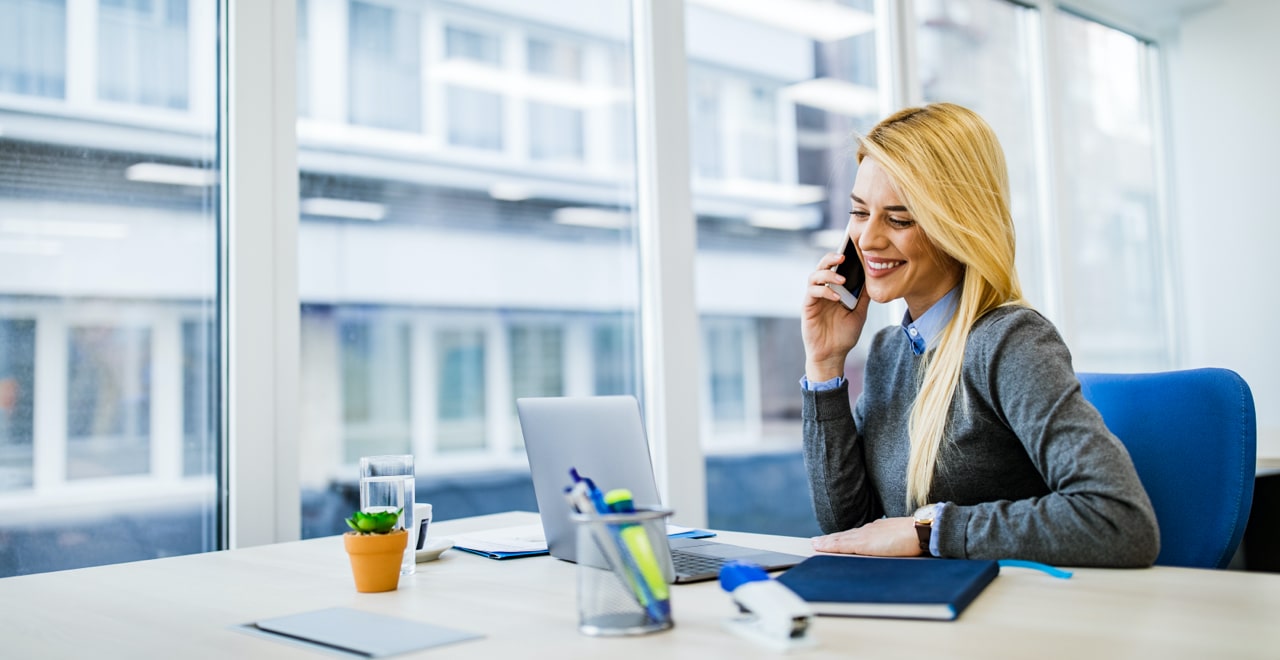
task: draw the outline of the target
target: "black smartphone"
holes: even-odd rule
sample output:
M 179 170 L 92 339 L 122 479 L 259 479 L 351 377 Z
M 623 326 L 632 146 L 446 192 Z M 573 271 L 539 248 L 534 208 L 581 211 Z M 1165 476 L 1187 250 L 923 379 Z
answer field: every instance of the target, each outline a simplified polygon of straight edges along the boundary
M 844 261 L 832 269 L 845 278 L 845 285 L 827 284 L 827 286 L 839 295 L 842 303 L 846 308 L 853 310 L 856 306 L 865 282 L 865 273 L 855 245 L 846 230 L 841 250 L 845 256 Z

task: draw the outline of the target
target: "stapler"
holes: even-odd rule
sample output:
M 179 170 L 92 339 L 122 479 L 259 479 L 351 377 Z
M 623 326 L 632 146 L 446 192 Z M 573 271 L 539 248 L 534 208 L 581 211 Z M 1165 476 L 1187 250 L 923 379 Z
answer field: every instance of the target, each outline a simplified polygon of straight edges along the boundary
M 738 562 L 732 562 L 722 567 L 719 576 L 721 587 L 728 592 L 743 615 L 724 620 L 725 627 L 736 634 L 771 648 L 784 651 L 814 647 L 817 643 L 809 631 L 813 613 L 808 604 L 783 584 L 773 579 L 758 565 Z

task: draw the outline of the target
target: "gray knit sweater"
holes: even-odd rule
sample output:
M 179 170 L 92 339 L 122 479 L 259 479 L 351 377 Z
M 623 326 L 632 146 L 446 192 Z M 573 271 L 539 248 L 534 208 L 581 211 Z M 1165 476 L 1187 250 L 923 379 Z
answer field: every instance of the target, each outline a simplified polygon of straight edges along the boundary
M 935 524 L 941 556 L 965 558 L 1021 558 L 1061 565 L 1130 567 L 1151 565 L 1159 552 L 1159 535 L 1153 510 L 1125 448 L 1106 428 L 1097 410 L 1083 398 L 1067 347 L 1051 323 L 1032 309 L 1012 306 L 997 309 L 980 318 L 970 333 L 959 384 L 931 489 L 931 501 L 947 502 Z M 879 518 L 911 515 L 905 501 L 909 414 L 917 392 L 920 356 L 915 356 L 899 327 L 887 327 L 875 335 L 864 374 L 864 390 L 851 413 L 847 388 L 803 394 L 804 452 L 818 522 L 826 534 L 857 527 Z

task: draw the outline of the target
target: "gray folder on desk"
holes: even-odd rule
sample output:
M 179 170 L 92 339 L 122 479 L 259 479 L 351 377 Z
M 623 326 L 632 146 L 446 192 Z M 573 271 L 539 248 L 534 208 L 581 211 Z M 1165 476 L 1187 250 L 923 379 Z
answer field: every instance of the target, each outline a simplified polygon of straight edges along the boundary
M 432 625 L 426 623 L 347 608 L 335 607 L 268 619 L 245 625 L 246 630 L 282 641 L 300 643 L 310 647 L 362 657 L 382 657 L 432 648 L 438 646 L 483 637 L 474 633 Z

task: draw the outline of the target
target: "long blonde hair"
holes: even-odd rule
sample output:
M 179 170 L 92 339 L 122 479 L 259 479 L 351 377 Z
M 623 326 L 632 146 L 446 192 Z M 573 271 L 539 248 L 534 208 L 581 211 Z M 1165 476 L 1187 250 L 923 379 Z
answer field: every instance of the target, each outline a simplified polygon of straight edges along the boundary
M 860 142 L 856 161 L 870 157 L 884 170 L 931 245 L 960 263 L 963 269 L 956 312 L 941 333 L 936 349 L 923 358 L 920 390 L 909 417 L 910 454 L 907 471 L 906 503 L 908 511 L 927 502 L 940 451 L 946 436 L 946 421 L 960 382 L 965 346 L 971 329 L 979 318 L 996 307 L 1014 304 L 1025 305 L 1015 267 L 1015 230 L 1009 209 L 1008 176 L 1003 152 L 994 131 L 978 114 L 955 104 L 939 103 L 901 110 L 880 122 Z

